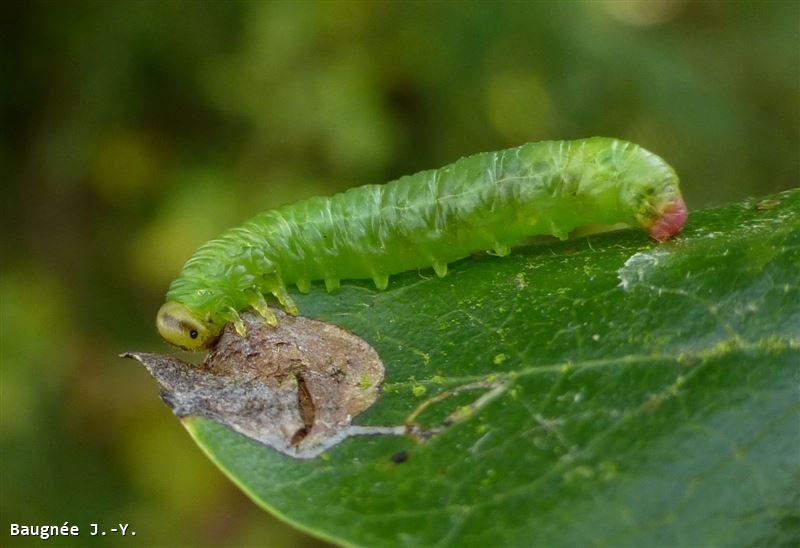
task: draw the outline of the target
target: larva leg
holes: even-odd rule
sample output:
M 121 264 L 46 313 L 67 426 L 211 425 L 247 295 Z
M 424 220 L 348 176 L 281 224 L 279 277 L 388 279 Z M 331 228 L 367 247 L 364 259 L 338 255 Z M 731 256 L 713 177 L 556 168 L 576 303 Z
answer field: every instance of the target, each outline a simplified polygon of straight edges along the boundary
M 261 293 L 257 292 L 254 292 L 250 297 L 250 304 L 257 313 L 263 317 L 268 325 L 275 327 L 278 325 L 278 320 L 274 313 L 270 310 L 266 301 Z
M 375 285 L 378 290 L 384 290 L 388 287 L 389 276 L 384 274 L 373 274 L 373 281 Z
M 299 310 L 294 302 L 288 294 L 285 287 L 282 283 L 271 289 L 271 293 L 275 296 L 283 308 L 291 315 L 296 316 L 299 314 Z
M 340 288 L 340 280 L 336 278 L 326 278 L 325 280 L 326 290 L 330 293 L 337 292 Z
M 297 306 L 287 293 L 286 287 L 278 273 L 272 273 L 274 274 L 264 276 L 264 280 L 261 287 L 263 291 L 271 293 L 279 302 L 282 307 L 290 314 L 296 316 L 299 312 Z
M 236 310 L 233 308 L 229 308 L 229 314 L 236 331 L 241 337 L 246 337 L 247 331 L 243 321 Z
M 297 287 L 300 292 L 306 294 L 310 293 L 311 289 L 311 284 L 310 280 L 306 279 L 299 279 L 295 282 Z
M 437 276 L 441 278 L 445 276 L 448 270 L 447 263 L 438 261 L 433 261 L 432 266 Z

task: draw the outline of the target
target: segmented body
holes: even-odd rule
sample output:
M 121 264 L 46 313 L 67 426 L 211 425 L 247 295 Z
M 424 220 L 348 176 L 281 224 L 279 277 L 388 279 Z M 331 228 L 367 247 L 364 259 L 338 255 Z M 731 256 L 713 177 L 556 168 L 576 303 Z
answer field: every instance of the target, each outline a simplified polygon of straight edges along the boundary
M 295 283 L 300 291 L 308 292 L 313 280 L 324 280 L 329 291 L 336 289 L 341 279 L 371 278 L 381 290 L 386 287 L 390 275 L 412 269 L 431 267 L 442 277 L 449 263 L 482 249 L 504 256 L 511 246 L 532 235 L 553 235 L 563 238 L 574 228 L 591 223 L 625 223 L 646 225 L 659 216 L 661 204 L 680 197 L 677 175 L 662 159 L 632 143 L 600 137 L 573 141 L 551 141 L 525 144 L 520 147 L 466 157 L 440 169 L 424 171 L 383 185 L 367 185 L 330 197 L 311 198 L 262 213 L 199 248 L 172 283 L 166 300 L 180 303 L 204 321 L 218 325 L 237 320 L 237 312 L 252 306 L 270 318 L 262 295 L 272 293 L 290 311 L 295 311 L 284 285 Z

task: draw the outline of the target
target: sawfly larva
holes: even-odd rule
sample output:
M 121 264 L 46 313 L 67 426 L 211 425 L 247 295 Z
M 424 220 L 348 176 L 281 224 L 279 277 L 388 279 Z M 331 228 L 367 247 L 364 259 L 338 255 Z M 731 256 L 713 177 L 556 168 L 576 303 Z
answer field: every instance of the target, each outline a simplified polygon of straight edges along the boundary
M 264 212 L 200 247 L 183 267 L 179 276 L 173 281 L 157 317 L 157 328 L 166 341 L 190 351 L 210 348 L 227 322 L 232 322 L 241 335 L 245 329 L 238 313 L 251 307 L 273 326 L 277 321 L 264 296 L 271 293 L 286 311 L 297 315 L 297 308 L 286 291 L 286 284 L 294 283 L 302 293 L 309 292 L 313 280 L 324 280 L 328 292 L 338 289 L 341 279 L 372 279 L 378 289 L 386 289 L 390 275 L 413 269 L 431 267 L 439 277 L 446 275 L 448 264 L 483 249 L 503 257 L 512 246 L 533 235 L 553 235 L 563 239 L 574 229 L 588 224 L 626 223 L 643 227 L 660 242 L 680 231 L 687 216 L 676 173 L 663 159 L 635 144 L 611 138 L 596 137 L 572 141 L 546 141 L 466 157 L 440 169 L 423 171 L 383 185 L 366 185 L 329 197 L 316 197 Z

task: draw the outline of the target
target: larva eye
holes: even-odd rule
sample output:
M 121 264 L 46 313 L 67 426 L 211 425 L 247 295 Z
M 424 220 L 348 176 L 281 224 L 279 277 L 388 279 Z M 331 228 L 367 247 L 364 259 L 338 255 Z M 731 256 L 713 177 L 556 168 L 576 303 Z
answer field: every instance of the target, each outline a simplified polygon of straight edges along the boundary
M 219 329 L 209 322 L 203 321 L 182 304 L 170 301 L 162 305 L 157 315 L 156 323 L 160 334 L 169 343 L 187 350 L 200 350 L 209 348 L 216 340 L 219 334 Z

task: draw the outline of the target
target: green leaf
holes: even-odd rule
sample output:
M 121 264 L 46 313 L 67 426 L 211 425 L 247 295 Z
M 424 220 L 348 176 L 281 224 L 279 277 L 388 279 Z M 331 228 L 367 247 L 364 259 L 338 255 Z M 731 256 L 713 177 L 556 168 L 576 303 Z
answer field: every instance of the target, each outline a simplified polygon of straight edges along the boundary
M 298 460 L 272 450 L 207 419 L 189 418 L 184 421 L 199 445 L 258 504 L 310 533 L 339 543 L 362 545 L 599 545 L 628 546 L 797 545 L 800 541 L 800 404 L 798 389 L 800 354 L 800 189 L 761 199 L 691 214 L 687 228 L 675 239 L 659 246 L 638 230 L 609 233 L 572 241 L 531 245 L 502 258 L 481 255 L 456 263 L 442 280 L 429 271 L 409 272 L 393 278 L 388 291 L 378 292 L 367 283 L 347 282 L 339 294 L 329 296 L 319 284 L 310 295 L 295 295 L 303 315 L 334 323 L 359 335 L 377 349 L 387 368 L 381 397 L 354 422 L 363 425 L 401 425 L 418 406 L 438 394 L 480 381 L 507 383 L 496 397 L 424 443 L 402 436 L 351 437 L 316 459 Z M 432 403 L 417 420 L 430 428 L 486 392 L 464 392 Z

